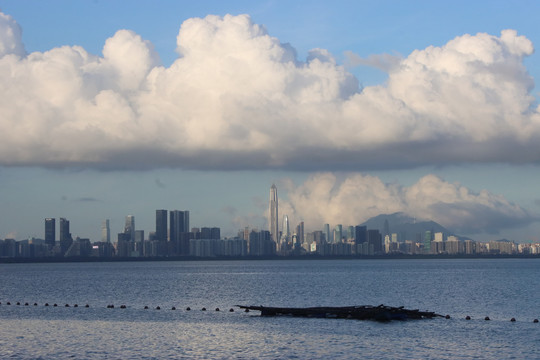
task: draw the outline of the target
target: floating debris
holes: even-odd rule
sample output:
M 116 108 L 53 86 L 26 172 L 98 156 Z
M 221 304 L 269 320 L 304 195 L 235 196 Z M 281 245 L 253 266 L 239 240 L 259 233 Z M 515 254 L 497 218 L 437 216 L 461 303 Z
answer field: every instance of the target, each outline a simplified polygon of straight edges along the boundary
M 407 320 L 428 319 L 436 317 L 444 317 L 434 312 L 406 309 L 403 307 L 394 307 L 381 305 L 377 306 L 365 305 L 359 306 L 337 307 L 315 307 L 299 308 L 277 307 L 253 306 L 248 306 L 236 305 L 244 310 L 256 310 L 261 312 L 261 316 L 285 316 L 300 317 L 323 318 L 334 318 L 347 319 L 384 321 L 401 320 Z

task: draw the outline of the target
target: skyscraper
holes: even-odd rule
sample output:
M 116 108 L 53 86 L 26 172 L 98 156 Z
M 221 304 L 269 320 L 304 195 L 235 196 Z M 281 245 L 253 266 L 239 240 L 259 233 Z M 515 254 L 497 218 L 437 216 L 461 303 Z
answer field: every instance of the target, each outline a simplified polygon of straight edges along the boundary
M 55 223 L 55 218 L 46 218 L 45 221 L 45 243 L 51 247 L 54 247 L 55 243 L 56 235 L 55 228 L 56 230 Z
M 342 224 L 339 224 L 335 226 L 334 231 L 334 243 L 341 243 L 342 241 L 342 235 L 343 231 L 342 228 Z
M 132 243 L 135 239 L 135 220 L 133 215 L 128 215 L 127 217 L 126 215 L 124 232 L 126 235 L 127 233 L 129 237 L 129 241 L 132 241 Z
M 334 242 L 333 241 L 332 233 L 330 231 L 330 226 L 327 222 L 325 225 L 324 223 L 324 230 L 325 238 L 325 242 L 330 243 Z
M 71 240 L 70 225 L 70 221 L 64 218 L 60 218 L 59 230 L 60 232 L 60 239 L 59 237 L 60 242 L 65 241 Z
M 296 228 L 296 230 L 297 240 L 300 245 L 304 243 L 304 221 L 300 222 Z
M 167 210 L 156 210 L 156 226 L 155 239 L 158 241 L 162 242 L 166 242 L 167 240 Z
M 170 216 L 169 233 L 169 237 L 170 241 L 179 241 L 182 233 L 186 233 L 189 232 L 189 211 L 172 210 L 169 212 Z
M 59 226 L 60 236 L 59 240 L 60 244 L 61 252 L 64 255 L 71 245 L 72 245 L 73 241 L 70 231 L 70 223 L 67 219 L 63 218 L 60 218 L 60 222 Z
M 282 232 L 281 241 L 286 243 L 289 239 L 290 235 L 290 229 L 288 217 L 287 215 L 284 215 L 282 225 Z
M 107 219 L 102 222 L 102 242 L 105 242 L 109 243 L 110 241 L 110 226 L 109 219 Z
M 367 227 L 365 226 L 358 225 L 356 226 L 355 227 L 355 243 L 356 245 L 365 243 L 366 241 L 367 243 Z
M 277 245 L 279 242 L 279 235 L 278 212 L 278 202 L 277 187 L 273 183 L 270 189 L 269 213 L 269 222 L 271 238 Z

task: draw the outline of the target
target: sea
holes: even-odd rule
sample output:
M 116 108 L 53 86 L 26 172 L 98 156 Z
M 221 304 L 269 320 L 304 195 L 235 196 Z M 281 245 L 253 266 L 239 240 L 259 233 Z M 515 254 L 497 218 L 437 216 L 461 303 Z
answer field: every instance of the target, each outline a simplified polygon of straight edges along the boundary
M 540 324 L 533 321 L 540 317 L 540 259 L 429 259 L 272 260 L 232 261 L 185 261 L 0 264 L 0 359 L 540 359 Z M 257 311 L 245 312 L 236 305 L 256 305 L 289 307 L 375 305 L 380 304 L 432 311 L 451 318 L 382 322 L 357 320 L 279 317 L 261 317 Z

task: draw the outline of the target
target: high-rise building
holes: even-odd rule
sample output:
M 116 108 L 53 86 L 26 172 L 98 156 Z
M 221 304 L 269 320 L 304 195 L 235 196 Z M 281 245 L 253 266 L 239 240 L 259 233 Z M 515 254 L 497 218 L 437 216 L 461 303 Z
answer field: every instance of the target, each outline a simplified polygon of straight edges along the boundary
M 289 240 L 290 234 L 289 220 L 287 215 L 284 215 L 282 225 L 282 229 L 281 242 L 285 242 L 285 243 Z
M 299 223 L 296 229 L 297 240 L 300 245 L 304 243 L 304 223 L 303 221 Z
M 55 246 L 56 236 L 55 218 L 46 218 L 45 221 L 45 243 L 51 247 Z
M 156 210 L 156 225 L 155 240 L 163 242 L 167 242 L 167 210 Z
M 334 243 L 340 243 L 342 240 L 342 233 L 343 233 L 342 229 L 342 225 L 340 224 L 339 224 L 335 226 L 334 231 Z
M 356 239 L 355 238 L 355 230 L 354 226 L 348 226 L 347 231 L 347 241 Z
M 102 242 L 105 242 L 110 243 L 110 226 L 109 219 L 107 219 L 102 222 L 102 228 L 101 226 L 102 234 Z
M 433 234 L 432 236 L 432 231 L 427 230 L 429 231 L 425 231 L 424 235 L 423 244 L 424 253 L 431 253 L 431 245 Z
M 60 239 L 59 237 L 60 246 L 62 254 L 65 254 L 68 249 L 72 245 L 73 241 L 70 231 L 70 223 L 67 219 L 63 218 L 60 218 L 59 228 L 60 234 L 59 233 Z
M 186 233 L 189 232 L 189 211 L 172 210 L 169 212 L 170 216 L 169 233 L 169 237 L 170 241 L 175 242 L 179 241 L 182 233 Z
M 332 238 L 330 230 L 330 226 L 327 222 L 325 225 L 324 223 L 324 227 L 325 241 L 328 243 L 332 243 L 333 241 L 333 236 Z
M 355 244 L 362 244 L 366 242 L 367 242 L 367 227 L 365 226 L 364 226 L 359 225 L 355 226 Z
M 279 235 L 278 212 L 278 200 L 277 187 L 273 183 L 270 189 L 269 213 L 269 224 L 270 228 L 269 230 L 271 235 L 271 239 L 277 244 L 279 243 Z
M 134 241 L 135 239 L 135 219 L 133 215 L 128 215 L 125 220 L 125 224 L 124 231 L 125 234 L 128 234 L 129 238 L 129 241 Z
M 375 254 L 379 254 L 382 253 L 383 249 L 382 237 L 380 232 L 376 229 L 370 229 L 368 230 L 367 231 L 367 244 L 368 242 L 370 248 L 372 248 Z

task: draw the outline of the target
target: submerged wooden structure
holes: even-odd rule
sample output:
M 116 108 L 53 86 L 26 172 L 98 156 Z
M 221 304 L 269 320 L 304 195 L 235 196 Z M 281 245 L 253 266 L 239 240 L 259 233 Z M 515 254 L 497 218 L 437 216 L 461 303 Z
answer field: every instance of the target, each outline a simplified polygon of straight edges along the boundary
M 251 306 L 236 305 L 247 311 L 251 310 L 260 311 L 262 316 L 283 316 L 298 317 L 321 318 L 332 318 L 347 319 L 366 320 L 383 321 L 402 320 L 400 321 L 410 320 L 429 319 L 437 317 L 444 317 L 434 312 L 406 309 L 402 306 L 398 307 L 387 306 L 382 304 L 378 306 L 365 305 L 340 307 L 309 307 L 299 308 L 279 307 Z

